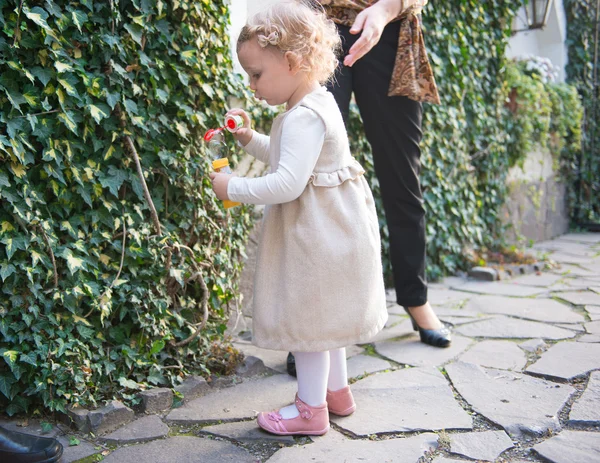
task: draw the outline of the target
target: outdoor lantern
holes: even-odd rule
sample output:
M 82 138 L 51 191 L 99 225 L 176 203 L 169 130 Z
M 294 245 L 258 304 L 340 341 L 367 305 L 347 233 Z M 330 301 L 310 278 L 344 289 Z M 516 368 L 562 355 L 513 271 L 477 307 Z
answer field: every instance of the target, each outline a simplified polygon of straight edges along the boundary
M 546 26 L 550 10 L 552 4 L 552 0 L 524 0 L 524 4 L 526 27 L 515 32 L 530 30 L 541 29 Z

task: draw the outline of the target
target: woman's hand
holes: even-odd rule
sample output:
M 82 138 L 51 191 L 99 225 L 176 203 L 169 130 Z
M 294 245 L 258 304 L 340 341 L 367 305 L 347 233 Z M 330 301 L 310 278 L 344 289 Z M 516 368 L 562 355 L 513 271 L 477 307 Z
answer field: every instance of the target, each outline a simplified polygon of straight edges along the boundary
M 243 127 L 232 133 L 235 139 L 238 140 L 243 146 L 247 145 L 251 141 L 253 132 L 251 128 L 251 121 L 247 113 L 243 109 L 235 108 L 228 111 L 225 116 L 229 116 L 238 115 L 242 117 L 243 121 Z
M 350 49 L 347 56 L 344 59 L 344 65 L 351 67 L 357 61 L 372 49 L 377 44 L 386 25 L 398 16 L 405 3 L 401 0 L 379 0 L 378 2 L 360 12 L 350 30 L 351 35 L 360 33 L 360 36 Z
M 209 174 L 210 180 L 211 178 L 212 187 L 216 195 L 219 200 L 228 200 L 229 198 L 227 192 L 228 184 L 233 175 L 229 174 L 225 174 L 216 172 L 212 172 Z

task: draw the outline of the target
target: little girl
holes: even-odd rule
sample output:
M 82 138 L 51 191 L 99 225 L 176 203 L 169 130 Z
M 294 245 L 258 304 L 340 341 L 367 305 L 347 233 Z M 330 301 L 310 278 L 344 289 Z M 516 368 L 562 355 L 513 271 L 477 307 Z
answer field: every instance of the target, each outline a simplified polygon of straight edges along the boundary
M 385 324 L 387 316 L 380 250 L 379 227 L 372 194 L 364 177 L 364 170 L 351 155 L 343 120 L 333 96 L 321 85 L 331 77 L 337 65 L 336 55 L 340 42 L 334 25 L 323 13 L 299 1 L 287 1 L 255 16 L 241 31 L 237 45 L 239 60 L 250 79 L 250 87 L 257 98 L 271 105 L 286 105 L 286 111 L 275 117 L 269 137 L 251 130 L 249 116 L 241 109 L 230 110 L 228 115 L 241 115 L 245 124 L 234 135 L 250 155 L 271 165 L 270 173 L 260 178 L 243 178 L 217 173 L 210 173 L 214 191 L 219 199 L 266 205 L 256 267 L 253 315 L 253 344 L 263 348 L 294 352 L 299 389 L 294 404 L 271 413 L 258 414 L 258 426 L 272 433 L 282 435 L 323 435 L 329 428 L 328 412 L 349 416 L 356 408 L 347 380 L 345 346 L 368 342 Z

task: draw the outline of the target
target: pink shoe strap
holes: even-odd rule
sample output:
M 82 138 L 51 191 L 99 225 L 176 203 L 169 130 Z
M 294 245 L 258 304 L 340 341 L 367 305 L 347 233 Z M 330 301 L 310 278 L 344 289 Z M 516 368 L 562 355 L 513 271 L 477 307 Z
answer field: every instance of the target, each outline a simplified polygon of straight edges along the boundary
M 312 419 L 313 415 L 312 408 L 306 404 L 300 399 L 299 400 L 298 394 L 296 394 L 295 401 L 295 405 L 299 412 L 301 417 L 308 420 Z

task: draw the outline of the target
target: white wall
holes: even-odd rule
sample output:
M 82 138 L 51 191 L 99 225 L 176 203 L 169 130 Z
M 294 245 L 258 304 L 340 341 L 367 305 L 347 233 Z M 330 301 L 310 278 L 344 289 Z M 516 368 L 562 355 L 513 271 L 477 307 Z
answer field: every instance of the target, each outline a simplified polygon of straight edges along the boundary
M 517 58 L 526 55 L 534 55 L 544 57 L 550 59 L 554 65 L 559 68 L 559 75 L 557 80 L 562 83 L 565 79 L 565 66 L 567 62 L 566 29 L 566 18 L 563 5 L 563 0 L 554 0 L 551 7 L 546 27 L 542 30 L 538 30 L 519 32 L 509 39 L 506 55 L 510 58 Z M 513 24 L 513 30 L 523 29 L 526 27 L 524 10 L 522 8 L 517 15 Z

